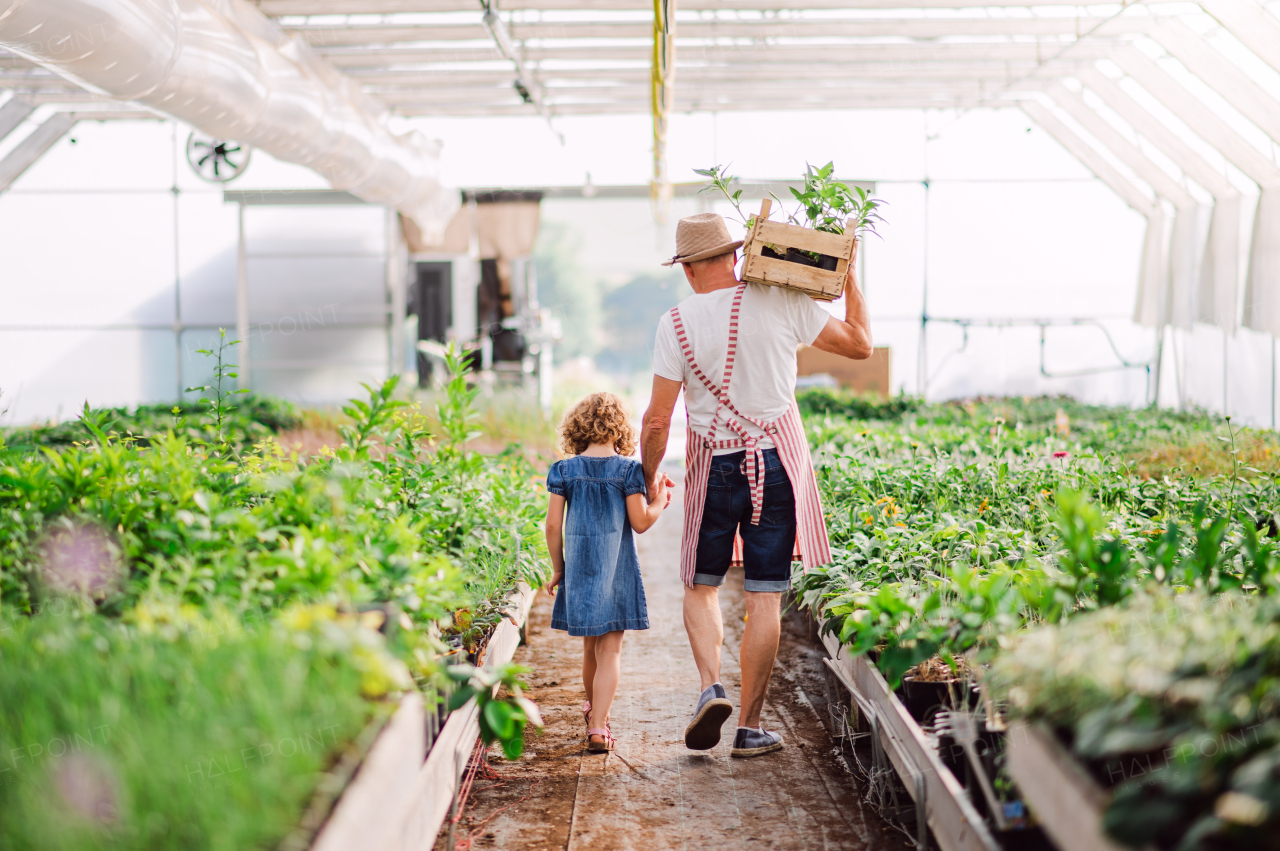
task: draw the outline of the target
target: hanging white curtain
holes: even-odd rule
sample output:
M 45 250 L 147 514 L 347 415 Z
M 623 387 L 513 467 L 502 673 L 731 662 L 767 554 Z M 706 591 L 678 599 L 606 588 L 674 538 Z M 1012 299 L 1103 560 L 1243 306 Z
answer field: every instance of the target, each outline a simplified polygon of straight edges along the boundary
M 1243 325 L 1246 327 L 1273 335 L 1280 335 L 1280 186 L 1264 186 L 1261 193 L 1254 222 L 1248 274 L 1245 292 Z
M 1238 193 L 1218 195 L 1213 210 L 1199 281 L 1196 303 L 1196 321 L 1217 326 L 1231 334 L 1238 326 L 1238 305 L 1241 199 Z
M 1201 253 L 1199 234 L 1200 208 L 1196 206 L 1183 206 L 1176 209 L 1168 251 L 1168 290 L 1166 295 L 1165 322 L 1180 327 L 1188 327 L 1194 322 L 1197 278 L 1197 262 Z
M 1150 327 L 1167 324 L 1168 309 L 1165 303 L 1168 289 L 1168 279 L 1165 246 L 1166 217 L 1159 204 L 1153 206 L 1147 216 L 1147 223 L 1139 269 L 1139 283 L 1134 315 L 1134 322 Z

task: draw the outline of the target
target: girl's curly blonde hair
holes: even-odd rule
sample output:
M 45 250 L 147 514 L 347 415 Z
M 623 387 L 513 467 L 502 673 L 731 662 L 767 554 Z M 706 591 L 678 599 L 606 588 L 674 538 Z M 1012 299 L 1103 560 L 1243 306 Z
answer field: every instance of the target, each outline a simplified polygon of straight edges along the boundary
M 628 410 L 620 398 L 606 391 L 591 394 L 575 405 L 564 417 L 560 425 L 559 449 L 566 455 L 579 455 L 586 451 L 592 443 L 611 443 L 620 455 L 629 456 L 633 454 L 636 446 L 634 429 L 631 423 Z

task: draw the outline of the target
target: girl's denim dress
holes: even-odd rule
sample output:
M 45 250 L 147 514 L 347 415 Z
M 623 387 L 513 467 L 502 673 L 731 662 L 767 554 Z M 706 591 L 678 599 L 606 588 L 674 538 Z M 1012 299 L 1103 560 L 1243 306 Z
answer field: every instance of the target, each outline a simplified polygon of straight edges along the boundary
M 633 533 L 627 514 L 626 497 L 646 492 L 642 466 L 637 461 L 620 456 L 594 457 L 576 456 L 553 463 L 546 480 L 549 492 L 565 497 L 567 503 L 564 530 L 565 575 L 554 600 L 552 627 L 575 636 L 598 636 L 612 631 L 648 629 L 649 621 Z

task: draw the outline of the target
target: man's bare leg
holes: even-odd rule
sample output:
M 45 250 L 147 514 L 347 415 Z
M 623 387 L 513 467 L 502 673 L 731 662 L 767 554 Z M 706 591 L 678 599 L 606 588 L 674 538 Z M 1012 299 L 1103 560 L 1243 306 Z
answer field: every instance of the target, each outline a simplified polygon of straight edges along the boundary
M 747 618 L 741 646 L 740 659 L 742 682 L 739 727 L 757 727 L 760 723 L 760 716 L 779 644 L 780 634 L 780 610 L 781 592 L 756 592 L 746 591 Z M 686 593 L 686 624 L 688 621 L 688 597 Z
M 718 599 L 718 586 L 696 585 L 691 588 L 686 587 L 683 608 L 684 623 L 701 680 L 701 689 L 705 690 L 720 679 L 721 648 L 724 642 L 723 621 Z

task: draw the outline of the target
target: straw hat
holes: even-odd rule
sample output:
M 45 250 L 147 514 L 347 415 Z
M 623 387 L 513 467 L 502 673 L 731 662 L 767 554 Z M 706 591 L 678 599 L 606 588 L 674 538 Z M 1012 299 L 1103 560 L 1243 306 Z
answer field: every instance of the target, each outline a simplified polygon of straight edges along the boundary
M 731 253 L 743 245 L 743 241 L 733 241 L 721 216 L 714 213 L 705 213 L 686 217 L 679 220 L 676 233 L 677 255 L 661 265 L 668 266 L 678 263 L 687 263 Z

